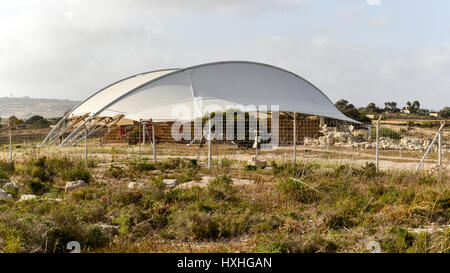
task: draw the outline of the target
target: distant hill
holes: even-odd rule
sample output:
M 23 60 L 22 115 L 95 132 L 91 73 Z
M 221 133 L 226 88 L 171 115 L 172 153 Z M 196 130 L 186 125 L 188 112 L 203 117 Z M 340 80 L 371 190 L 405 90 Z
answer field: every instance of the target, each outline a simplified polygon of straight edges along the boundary
M 34 98 L 26 97 L 4 97 L 0 99 L 0 117 L 4 119 L 14 115 L 19 118 L 24 119 L 28 118 L 34 115 L 40 115 L 46 118 L 61 117 L 66 111 L 71 109 L 80 102 L 75 101 L 55 99 Z

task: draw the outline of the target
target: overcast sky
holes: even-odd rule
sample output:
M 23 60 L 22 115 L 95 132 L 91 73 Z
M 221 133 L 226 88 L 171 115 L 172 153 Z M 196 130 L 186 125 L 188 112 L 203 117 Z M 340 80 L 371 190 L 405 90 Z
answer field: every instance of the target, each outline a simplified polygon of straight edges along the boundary
M 419 100 L 424 107 L 438 110 L 450 104 L 450 0 L 278 0 L 141 0 L 0 0 L 0 96 L 25 96 L 81 100 L 102 87 L 129 75 L 161 68 L 184 67 L 213 61 L 244 60 L 268 63 L 287 69 L 311 81 L 334 101 L 344 98 L 358 106 L 364 106 L 373 101 L 381 106 L 387 101 L 397 101 L 401 107 L 409 100 Z

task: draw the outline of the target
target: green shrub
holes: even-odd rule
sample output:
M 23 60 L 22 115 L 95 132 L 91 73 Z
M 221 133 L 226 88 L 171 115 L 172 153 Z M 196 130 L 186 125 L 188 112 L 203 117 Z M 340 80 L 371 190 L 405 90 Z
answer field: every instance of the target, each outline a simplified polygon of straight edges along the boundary
M 33 194 L 38 195 L 40 195 L 44 193 L 47 187 L 45 184 L 38 180 L 34 179 L 26 182 L 26 186 L 29 191 Z
M 80 180 L 84 181 L 88 184 L 92 179 L 92 177 L 90 171 L 80 164 L 79 164 L 73 168 L 68 169 L 64 170 L 61 174 L 61 178 L 65 181 L 75 181 Z
M 92 190 L 93 189 L 82 189 L 74 191 L 71 194 L 72 199 L 77 200 L 75 201 L 80 201 L 93 200 L 94 198 L 94 194 Z
M 209 239 L 215 239 L 219 238 L 221 234 L 220 229 L 220 225 L 215 217 L 208 213 L 196 211 L 189 212 L 182 212 L 178 213 L 174 216 L 173 225 L 177 230 L 178 236 L 182 238 L 191 238 L 200 240 Z
M 211 181 L 207 187 L 207 192 L 209 197 L 215 200 L 222 200 L 229 201 L 234 200 L 234 196 L 235 190 L 233 187 L 232 179 L 229 176 L 223 175 L 216 177 Z
M 13 173 L 15 171 L 15 167 L 14 163 L 8 162 L 6 162 L 0 161 L 0 172 L 3 172 L 9 174 Z
M 344 228 L 350 228 L 354 226 L 354 223 L 350 215 L 344 212 L 337 212 L 339 213 L 334 213 L 325 218 L 325 225 L 330 229 L 336 230 Z
M 38 179 L 43 182 L 52 182 L 56 174 L 53 167 L 48 165 L 47 157 L 44 156 L 30 162 L 28 166 L 28 171 L 30 175 L 34 178 Z
M 116 166 L 112 164 L 111 164 L 106 173 L 109 176 L 115 178 L 120 178 L 124 176 L 125 172 L 120 166 Z
M 389 128 L 384 127 L 380 127 L 379 130 L 379 137 L 385 137 L 397 140 L 401 139 L 402 137 L 399 133 Z M 376 130 L 372 130 L 371 135 L 372 139 L 375 139 L 376 137 Z
M 366 163 L 362 168 L 361 174 L 367 177 L 368 178 L 376 177 L 377 175 L 376 165 L 374 163 L 370 163 L 366 162 Z
M 290 179 L 283 180 L 279 180 L 278 185 L 278 189 L 284 194 L 285 194 L 296 201 L 303 203 L 308 204 L 314 203 L 320 199 L 320 194 L 316 191 L 311 188 L 306 186 L 302 183 L 296 180 Z
M 10 228 L 1 223 L 0 224 L 0 242 L 1 240 L 0 249 L 0 253 L 17 253 L 22 251 L 23 249 L 24 241 L 22 231 L 15 228 Z
M 255 165 L 250 165 L 248 164 L 244 166 L 244 170 L 249 171 L 257 171 L 258 169 L 259 168 Z
M 276 234 L 278 235 L 266 235 L 258 237 L 255 248 L 255 251 L 261 253 L 287 253 L 291 252 L 290 250 L 292 242 L 290 238 L 286 238 L 286 237 L 280 234 Z
M 157 167 L 160 170 L 171 170 L 189 168 L 197 168 L 197 161 L 196 159 L 192 159 L 172 158 L 168 158 L 161 162 L 158 162 Z
M 133 219 L 130 215 L 123 213 L 119 216 L 119 217 L 113 220 L 113 224 L 117 224 L 120 226 L 119 230 L 119 234 L 121 235 L 125 235 L 129 233 L 131 231 L 132 223 L 133 225 L 132 219 Z
M 94 249 L 107 245 L 110 239 L 103 235 L 101 228 L 97 225 L 90 225 L 87 230 L 86 235 L 85 243 L 85 247 L 89 249 L 90 248 Z
M 129 163 L 129 166 L 130 172 L 134 173 L 135 172 L 143 172 L 155 170 L 156 168 L 155 164 L 152 163 L 145 159 L 141 160 L 136 160 L 132 162 Z
M 9 177 L 7 173 L 1 170 L 0 171 L 0 179 L 9 179 Z

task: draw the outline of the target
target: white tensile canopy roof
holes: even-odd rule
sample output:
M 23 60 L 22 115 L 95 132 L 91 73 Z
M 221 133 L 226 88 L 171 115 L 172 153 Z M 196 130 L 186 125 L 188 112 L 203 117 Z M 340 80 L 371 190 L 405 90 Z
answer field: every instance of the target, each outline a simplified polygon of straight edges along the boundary
M 140 86 L 152 80 L 172 72 L 177 71 L 177 69 L 166 69 L 162 70 L 159 70 L 142 73 L 128 77 L 112 84 L 102 89 L 91 96 L 74 108 L 71 112 L 70 116 L 81 116 L 87 114 L 92 114 L 102 110 L 106 106 L 113 101 L 119 97 Z
M 171 69 L 154 71 L 133 76 L 111 85 L 101 90 L 83 102 L 72 110 L 71 117 L 87 114 L 98 117 L 111 117 L 121 114 L 127 119 L 138 121 L 144 120 L 165 121 L 180 119 L 193 119 L 203 115 L 208 112 L 238 108 L 250 105 L 266 105 L 269 112 L 272 105 L 279 105 L 279 112 L 292 112 L 327 117 L 343 121 L 356 122 L 342 114 L 324 93 L 308 81 L 293 73 L 280 68 L 265 64 L 240 61 L 230 61 L 204 64 L 183 69 Z M 189 115 L 179 116 L 180 112 L 189 113 Z

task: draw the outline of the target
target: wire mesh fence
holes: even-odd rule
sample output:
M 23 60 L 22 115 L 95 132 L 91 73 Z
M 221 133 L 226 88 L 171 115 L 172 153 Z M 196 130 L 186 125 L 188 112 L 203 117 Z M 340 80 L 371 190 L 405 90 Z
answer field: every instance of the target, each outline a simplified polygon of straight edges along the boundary
M 170 157 L 183 157 L 197 159 L 200 164 L 208 165 L 208 158 L 213 165 L 229 161 L 243 164 L 251 164 L 290 163 L 311 160 L 331 164 L 355 164 L 376 163 L 377 137 L 376 122 L 369 124 L 352 124 L 324 118 L 308 118 L 300 116 L 295 119 L 292 115 L 285 115 L 275 119 L 269 117 L 256 119 L 247 118 L 242 121 L 224 118 L 210 123 L 205 119 L 198 123 L 192 122 L 179 123 L 173 122 L 138 123 L 80 130 L 73 140 L 64 142 L 71 132 L 64 132 L 50 145 L 37 148 L 38 144 L 47 136 L 49 130 L 12 130 L 3 129 L 0 133 L 1 160 L 15 160 L 20 160 L 21 156 L 31 153 L 64 155 L 83 157 L 86 145 L 90 157 L 94 157 L 100 160 L 125 160 L 131 157 L 161 160 Z M 378 152 L 380 169 L 414 170 L 428 149 L 429 151 L 420 168 L 427 169 L 433 168 L 440 162 L 445 169 L 450 165 L 450 127 L 444 127 L 438 135 L 439 124 L 426 126 L 412 124 L 408 122 L 394 124 L 381 121 L 378 128 Z

